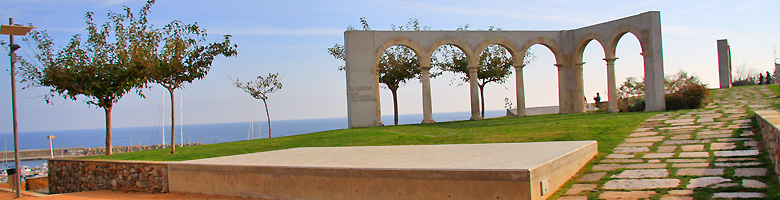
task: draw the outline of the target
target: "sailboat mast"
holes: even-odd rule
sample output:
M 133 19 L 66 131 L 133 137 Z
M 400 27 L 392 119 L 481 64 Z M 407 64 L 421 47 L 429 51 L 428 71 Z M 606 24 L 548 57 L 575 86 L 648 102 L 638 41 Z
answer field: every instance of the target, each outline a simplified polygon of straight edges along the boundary
M 180 116 L 180 129 L 179 127 L 180 133 L 180 146 L 184 147 L 183 146 L 183 91 L 184 90 L 180 89 L 180 96 L 179 94 L 180 102 L 180 110 L 179 108 Z
M 165 136 L 165 97 L 165 91 L 163 90 L 161 94 L 161 111 L 162 115 L 161 116 L 162 122 L 161 126 L 162 132 L 161 131 L 162 141 L 162 145 L 164 146 L 166 145 Z

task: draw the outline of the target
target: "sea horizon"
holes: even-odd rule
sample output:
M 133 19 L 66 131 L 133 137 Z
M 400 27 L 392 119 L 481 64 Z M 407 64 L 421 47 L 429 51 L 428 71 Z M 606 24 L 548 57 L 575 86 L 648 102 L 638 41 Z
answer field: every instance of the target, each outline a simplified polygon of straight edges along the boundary
M 184 143 L 199 143 L 210 144 L 253 139 L 268 138 L 267 120 L 254 121 L 250 130 L 250 121 L 240 122 L 217 123 L 205 124 L 186 124 L 181 126 L 177 125 L 177 144 L 180 143 L 179 133 L 183 128 L 184 138 Z M 33 131 L 19 132 L 19 150 L 42 149 L 48 149 L 49 145 L 46 136 L 54 135 L 53 148 L 81 147 L 92 148 L 105 146 L 105 128 L 90 128 L 86 129 L 56 130 L 52 131 Z M 347 117 L 337 117 L 335 118 L 324 118 L 277 120 L 271 120 L 273 137 L 280 137 L 349 128 Z M 165 134 L 161 134 L 164 126 L 118 127 L 112 129 L 113 146 L 147 145 L 162 144 L 163 136 L 167 145 L 170 141 L 170 125 L 165 125 Z M 450 112 L 434 113 L 434 119 L 438 122 L 464 120 L 468 120 L 470 116 L 470 111 L 461 111 L 459 112 Z M 399 115 L 399 125 L 410 124 L 419 124 L 422 120 L 422 113 Z M 4 131 L 0 136 L 0 141 L 4 142 L 4 147 L 0 151 L 13 150 L 13 133 Z M 506 109 L 502 110 L 491 110 L 485 111 L 486 118 L 506 116 Z M 382 121 L 386 126 L 393 125 L 393 115 L 382 115 Z M 255 133 L 250 136 L 250 132 Z

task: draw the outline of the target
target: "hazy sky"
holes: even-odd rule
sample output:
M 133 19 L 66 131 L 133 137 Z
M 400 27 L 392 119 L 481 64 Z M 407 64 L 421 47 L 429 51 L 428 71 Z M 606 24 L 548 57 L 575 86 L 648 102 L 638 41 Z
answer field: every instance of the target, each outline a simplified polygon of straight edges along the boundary
M 712 87 L 718 87 L 716 39 L 729 39 L 735 68 L 743 65 L 760 72 L 773 69 L 773 45 L 780 45 L 780 1 L 688 1 L 666 0 L 638 1 L 515 1 L 342 1 L 160 0 L 151 8 L 150 20 L 157 28 L 175 19 L 188 23 L 197 22 L 209 32 L 209 41 L 216 41 L 223 34 L 233 34 L 233 42 L 239 45 L 237 57 L 216 59 L 207 77 L 185 86 L 183 104 L 184 124 L 199 124 L 249 121 L 252 112 L 256 110 L 255 119 L 264 119 L 262 103 L 232 85 L 228 77 L 246 80 L 273 72 L 281 72 L 284 89 L 270 95 L 269 104 L 273 120 L 346 117 L 345 73 L 336 69 L 344 63 L 327 54 L 326 48 L 343 43 L 343 31 L 350 25 L 360 28 L 359 17 L 366 17 L 373 30 L 390 30 L 391 24 L 403 25 L 411 18 L 418 18 L 421 23 L 435 30 L 452 30 L 469 23 L 470 30 L 487 29 L 490 25 L 508 30 L 568 30 L 650 11 L 661 11 L 665 73 L 670 74 L 682 69 L 698 76 Z M 1 0 L 0 5 L 0 22 L 7 24 L 5 20 L 11 17 L 19 24 L 31 23 L 40 30 L 48 30 L 58 46 L 65 45 L 73 34 L 84 34 L 84 13 L 94 11 L 97 20 L 102 21 L 108 11 L 120 11 L 125 4 L 136 12 L 146 1 L 64 0 Z M 48 94 L 48 88 L 18 89 L 19 130 L 27 131 L 104 128 L 104 110 L 85 104 L 82 99 L 75 101 L 56 98 L 53 104 L 46 104 L 41 96 Z M 524 69 L 527 107 L 557 105 L 557 73 L 551 51 L 537 44 L 531 49 L 538 58 Z M 114 127 L 150 126 L 159 123 L 161 102 L 169 99 L 160 86 L 154 85 L 152 89 L 144 90 L 145 100 L 130 92 L 113 107 Z M 450 73 L 432 80 L 433 112 L 467 111 L 469 107 L 468 88 Z M 585 93 L 590 102 L 596 91 L 606 95 L 606 72 L 603 51 L 597 42 L 591 42 L 585 50 Z M 620 83 L 628 76 L 643 76 L 639 43 L 633 35 L 627 34 L 619 41 L 616 66 L 617 79 Z M 399 88 L 400 112 L 404 114 L 422 113 L 420 82 L 415 80 Z M 514 77 L 504 85 L 489 85 L 486 89 L 487 110 L 504 109 L 504 97 L 514 98 Z M 7 74 L 0 77 L 0 132 L 11 132 L 10 80 Z M 392 102 L 388 89 L 381 89 L 382 114 L 392 115 Z M 5 51 L 0 58 L 0 69 L 8 73 L 9 61 Z M 23 43 L 20 56 L 30 57 L 34 49 Z M 7 42 L 8 36 L 0 37 Z

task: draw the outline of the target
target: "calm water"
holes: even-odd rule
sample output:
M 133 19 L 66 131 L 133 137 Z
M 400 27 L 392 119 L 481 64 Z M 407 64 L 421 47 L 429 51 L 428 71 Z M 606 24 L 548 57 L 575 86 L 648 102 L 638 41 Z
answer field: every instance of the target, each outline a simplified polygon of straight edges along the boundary
M 184 142 L 198 142 L 207 144 L 220 143 L 261 138 L 268 138 L 267 121 L 258 121 L 253 123 L 254 134 L 250 136 L 250 122 L 188 125 L 182 126 Z M 105 147 L 105 129 L 88 129 L 84 130 L 43 131 L 35 132 L 19 132 L 19 150 L 34 149 L 48 149 L 48 142 L 47 135 L 56 135 L 52 145 L 56 148 L 63 147 Z M 272 122 L 273 137 L 279 137 L 348 128 L 347 118 L 325 118 L 323 119 L 281 120 Z M 166 143 L 170 143 L 170 125 L 165 128 L 167 134 L 162 134 L 162 127 L 152 127 L 113 128 L 113 146 L 120 146 L 161 144 L 164 136 Z M 468 120 L 471 112 L 452 112 L 450 113 L 437 113 L 433 114 L 435 121 Z M 406 115 L 399 115 L 399 124 L 414 124 L 422 122 L 422 114 L 410 114 Z M 13 151 L 13 133 L 0 133 L 0 142 L 4 142 L 1 151 Z M 497 117 L 506 115 L 506 110 L 492 110 L 485 113 L 486 117 Z M 22 161 L 21 165 L 38 166 L 47 161 L 44 160 Z M 393 115 L 386 115 L 381 117 L 384 124 L 391 125 L 393 121 Z M 13 166 L 13 162 L 0 163 L 0 167 Z M 177 128 L 177 144 L 180 140 L 178 126 Z

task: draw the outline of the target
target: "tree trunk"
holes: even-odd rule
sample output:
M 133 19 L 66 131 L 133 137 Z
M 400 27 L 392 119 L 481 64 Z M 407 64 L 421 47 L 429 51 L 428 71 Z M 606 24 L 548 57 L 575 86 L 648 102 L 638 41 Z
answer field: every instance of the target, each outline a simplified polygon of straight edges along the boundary
M 106 132 L 106 155 L 110 155 L 113 153 L 112 150 L 112 137 L 111 118 L 111 114 L 112 106 L 108 106 L 104 107 L 105 114 Z
M 271 129 L 271 121 L 269 112 L 266 99 L 262 99 L 264 104 L 267 116 L 268 127 L 269 131 L 269 138 L 272 138 Z
M 175 108 L 174 103 L 175 105 L 174 96 L 174 88 L 165 87 L 169 91 L 171 103 L 171 129 L 171 143 L 170 141 L 171 147 L 171 154 L 175 154 L 175 145 L 176 147 L 175 138 Z
M 392 88 L 394 87 L 388 87 L 391 91 L 393 99 L 394 111 L 394 125 L 398 125 L 398 109 L 397 92 L 398 87 Z
M 485 118 L 485 108 L 484 91 L 484 86 L 488 83 L 482 83 L 484 84 L 479 84 L 480 97 L 481 111 L 481 117 L 484 118 Z

